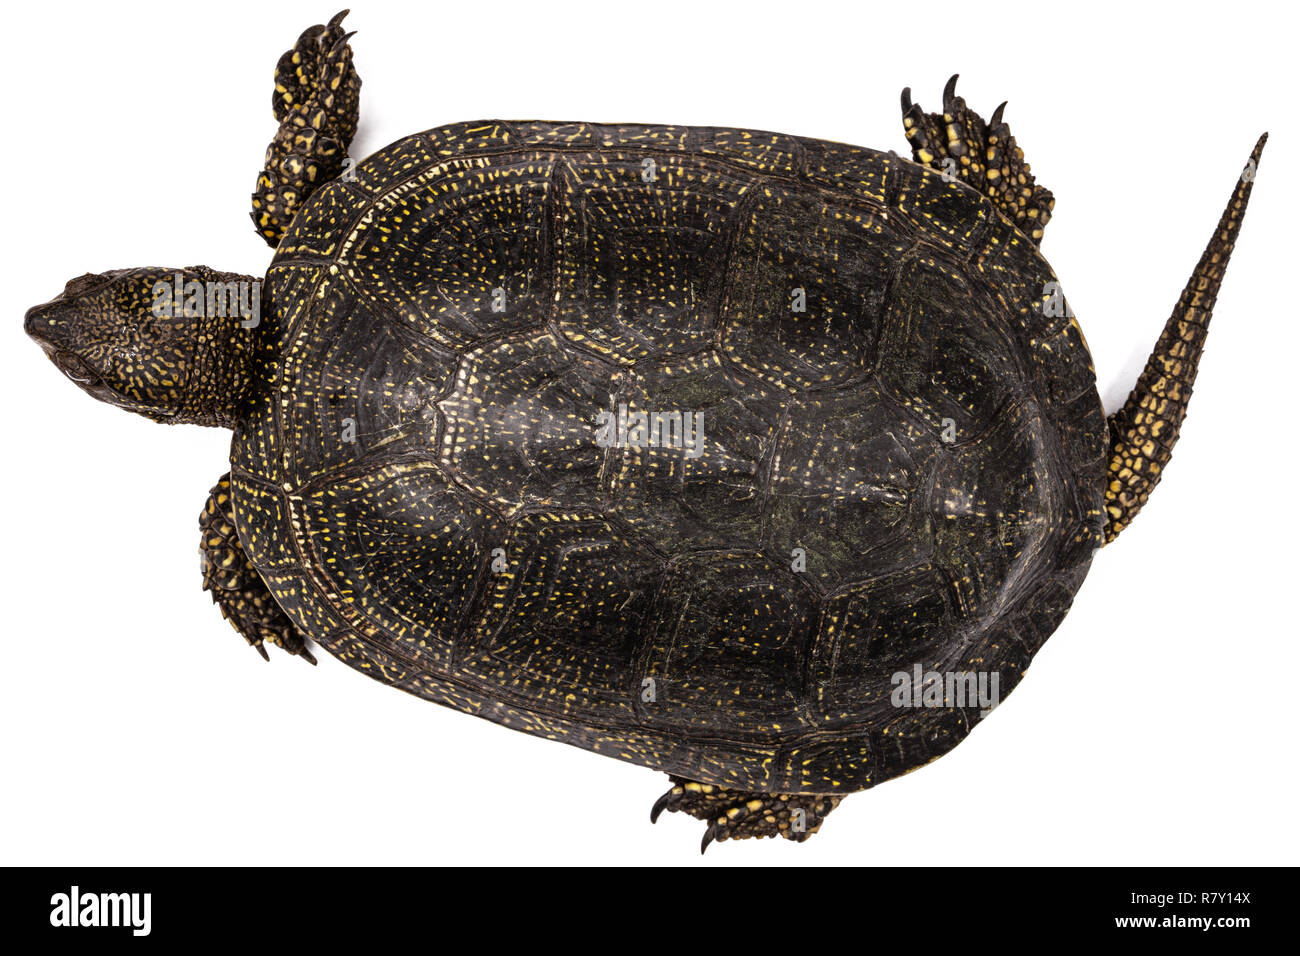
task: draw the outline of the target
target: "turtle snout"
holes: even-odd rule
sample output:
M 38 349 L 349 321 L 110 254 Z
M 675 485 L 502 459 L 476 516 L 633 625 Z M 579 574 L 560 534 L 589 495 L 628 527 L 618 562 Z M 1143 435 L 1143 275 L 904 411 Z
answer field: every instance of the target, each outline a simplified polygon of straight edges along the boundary
M 25 314 L 24 327 L 26 334 L 47 350 L 58 347 L 61 329 L 61 299 L 56 299 L 50 302 L 30 308 Z
M 24 326 L 26 334 L 50 351 L 51 347 L 56 348 L 66 347 L 70 325 L 73 318 L 72 310 L 76 302 L 90 292 L 97 290 L 120 273 L 95 274 L 86 273 L 67 282 L 62 292 L 49 301 L 31 308 L 25 313 Z
M 25 313 L 24 328 L 27 335 L 37 342 L 60 371 L 69 379 L 86 388 L 93 388 L 103 384 L 100 374 L 69 347 L 71 336 L 64 300 L 60 297 L 50 302 L 31 308 Z

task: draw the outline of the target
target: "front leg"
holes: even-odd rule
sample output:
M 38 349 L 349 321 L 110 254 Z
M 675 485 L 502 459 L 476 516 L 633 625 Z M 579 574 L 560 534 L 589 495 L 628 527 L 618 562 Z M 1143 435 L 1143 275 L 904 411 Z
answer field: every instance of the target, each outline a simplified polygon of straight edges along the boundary
M 352 64 L 352 52 L 340 23 L 348 11 L 342 11 L 326 24 L 309 27 L 277 63 L 272 106 L 279 128 L 266 153 L 264 168 L 258 177 L 251 215 L 259 233 L 272 247 L 276 247 L 298 211 L 317 188 L 342 173 L 348 148 L 357 128 L 361 82 Z
M 220 608 L 222 614 L 262 657 L 269 660 L 264 644 L 274 644 L 312 664 L 317 663 L 304 639 L 275 600 L 260 575 L 250 563 L 237 534 L 228 473 L 221 478 L 212 490 L 200 518 L 203 587 L 212 594 L 212 599 Z

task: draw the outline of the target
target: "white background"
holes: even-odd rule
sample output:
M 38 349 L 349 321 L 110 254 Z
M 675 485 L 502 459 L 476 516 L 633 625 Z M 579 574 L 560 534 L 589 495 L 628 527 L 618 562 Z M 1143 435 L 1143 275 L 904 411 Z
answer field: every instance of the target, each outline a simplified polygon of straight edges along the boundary
M 966 742 L 936 764 L 847 800 L 809 844 L 757 840 L 713 847 L 701 864 L 1297 863 L 1297 526 L 1296 139 L 1293 12 L 1277 5 L 1048 4 L 537 2 L 443 4 L 356 3 L 348 20 L 363 86 L 358 158 L 423 127 L 486 117 L 662 122 L 759 128 L 906 151 L 897 106 L 902 85 L 933 109 L 948 75 L 984 115 L 1008 98 L 1006 117 L 1057 209 L 1043 245 L 1089 338 L 1107 410 L 1121 403 L 1212 230 L 1258 133 L 1272 131 L 1175 459 L 1148 509 L 1097 561 L 1071 612 L 1018 689 Z M 199 263 L 260 276 L 271 256 L 248 221 L 249 195 L 274 126 L 269 106 L 273 63 L 303 28 L 335 13 L 323 3 L 123 3 L 23 4 L 6 8 L 3 280 L 0 369 L 3 404 L 0 697 L 0 862 L 54 864 L 223 864 L 513 862 L 697 863 L 702 823 L 670 814 L 651 828 L 647 814 L 666 777 L 440 708 L 368 680 L 326 655 L 317 669 L 275 651 L 267 665 L 225 624 L 200 588 L 196 520 L 210 486 L 226 468 L 228 433 L 193 427 L 166 428 L 85 398 L 21 334 L 22 313 L 86 270 Z

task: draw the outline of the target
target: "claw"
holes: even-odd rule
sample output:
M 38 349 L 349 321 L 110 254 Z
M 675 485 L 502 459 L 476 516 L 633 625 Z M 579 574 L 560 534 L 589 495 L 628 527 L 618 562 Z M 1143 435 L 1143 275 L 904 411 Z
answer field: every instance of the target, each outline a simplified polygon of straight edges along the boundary
M 948 81 L 943 92 L 943 104 L 945 112 L 948 112 L 951 105 L 955 97 L 955 90 L 959 74 L 954 74 Z
M 250 645 L 256 649 L 265 661 L 269 662 L 270 658 L 268 653 L 262 641 L 258 641 L 257 643 Z
M 651 823 L 655 824 L 665 808 L 674 792 L 671 789 L 660 796 L 653 806 L 650 816 Z
M 717 832 L 717 824 L 715 823 L 709 826 L 702 838 L 700 852 L 703 855 L 711 843 L 715 840 Z
M 341 36 L 334 44 L 331 49 L 331 53 L 336 53 L 347 46 L 348 42 L 351 37 L 355 36 L 357 31 L 352 31 Z
M 989 125 L 992 129 L 1000 125 L 1002 121 L 1003 112 L 1007 104 L 1007 100 L 998 106 L 992 115 Z
M 902 90 L 901 101 L 902 111 L 904 115 L 910 112 L 913 106 L 910 93 L 910 87 L 906 87 Z
M 348 9 L 343 9 L 328 21 L 328 28 L 337 28 L 345 17 L 349 14 L 350 10 Z
M 314 666 L 317 666 L 317 661 L 308 648 L 305 646 L 298 651 L 298 656 L 302 657 L 309 663 Z

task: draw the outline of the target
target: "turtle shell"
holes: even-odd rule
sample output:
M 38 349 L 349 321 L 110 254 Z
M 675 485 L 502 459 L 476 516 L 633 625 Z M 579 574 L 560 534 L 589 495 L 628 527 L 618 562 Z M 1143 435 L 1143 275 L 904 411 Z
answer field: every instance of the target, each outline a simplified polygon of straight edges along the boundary
M 708 783 L 755 791 L 832 793 L 860 789 L 919 766 L 953 747 L 989 710 L 988 700 L 899 701 L 900 675 L 994 674 L 1003 698 L 1065 613 L 1101 540 L 1105 423 L 1084 338 L 1059 301 L 1054 274 L 1030 241 L 970 188 L 897 156 L 828 142 L 738 129 L 488 121 L 437 128 L 393 143 L 311 198 L 280 245 L 263 288 L 263 393 L 231 448 L 238 531 L 256 566 L 299 628 L 349 665 L 406 691 L 512 727 Z

